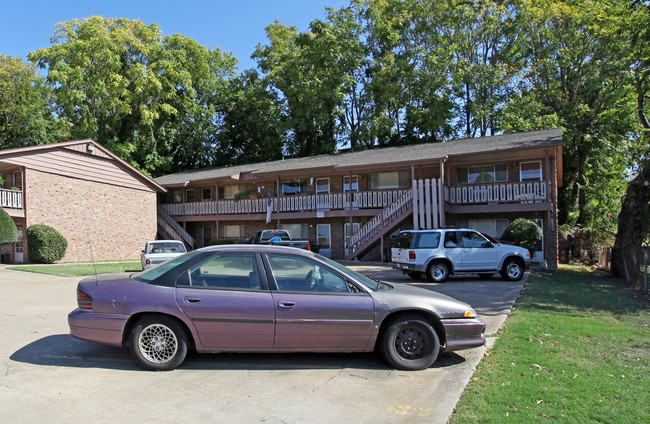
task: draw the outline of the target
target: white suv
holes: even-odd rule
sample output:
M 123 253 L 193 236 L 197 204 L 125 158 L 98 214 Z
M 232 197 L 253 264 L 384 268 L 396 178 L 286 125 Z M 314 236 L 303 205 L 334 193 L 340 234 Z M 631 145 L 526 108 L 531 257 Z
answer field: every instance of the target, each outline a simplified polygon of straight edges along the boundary
M 455 229 L 408 230 L 400 232 L 391 249 L 391 259 L 393 267 L 401 270 L 414 279 L 419 279 L 422 273 L 426 273 L 427 278 L 434 282 L 443 282 L 452 274 L 477 274 L 482 278 L 489 278 L 498 271 L 505 280 L 516 281 L 522 278 L 526 265 L 530 264 L 530 255 L 527 249 L 520 247 L 491 241 L 478 231 L 471 229 Z

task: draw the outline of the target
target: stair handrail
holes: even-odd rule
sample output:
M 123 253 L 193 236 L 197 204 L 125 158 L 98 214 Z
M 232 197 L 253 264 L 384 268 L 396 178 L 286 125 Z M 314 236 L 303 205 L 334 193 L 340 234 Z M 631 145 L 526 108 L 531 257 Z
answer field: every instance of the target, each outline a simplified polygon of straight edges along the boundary
M 171 227 L 178 235 L 181 239 L 189 245 L 190 249 L 194 249 L 196 243 L 193 237 L 181 226 L 160 206 L 158 208 L 158 216 L 163 219 L 165 223 Z
M 403 195 L 387 206 L 378 214 L 360 227 L 358 231 L 353 234 L 345 241 L 348 252 L 352 253 L 358 250 L 379 231 L 403 213 L 403 211 L 412 206 L 413 194 L 413 189 L 404 191 Z

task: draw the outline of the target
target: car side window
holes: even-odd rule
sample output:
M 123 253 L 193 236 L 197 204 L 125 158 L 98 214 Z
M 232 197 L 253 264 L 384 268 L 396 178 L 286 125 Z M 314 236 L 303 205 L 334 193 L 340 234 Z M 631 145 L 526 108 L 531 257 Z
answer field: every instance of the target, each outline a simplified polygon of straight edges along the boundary
M 261 290 L 261 283 L 257 267 L 256 259 L 254 254 L 221 254 L 212 257 L 189 270 L 189 285 L 199 287 L 207 287 L 223 289 L 240 290 Z
M 279 291 L 316 292 L 321 292 L 348 293 L 349 289 L 345 279 L 322 265 L 318 263 L 305 258 L 285 255 L 267 255 L 268 261 Z
M 448 231 L 450 232 L 446 232 L 445 236 L 444 245 L 445 248 L 454 248 L 458 247 L 457 233 L 454 231 Z
M 491 243 L 484 237 L 480 234 L 476 232 L 464 231 L 461 235 L 463 246 L 466 248 L 484 248 L 493 247 Z
M 438 248 L 440 240 L 440 232 L 428 232 L 426 233 L 421 233 L 418 241 L 417 248 L 429 248 L 433 249 Z

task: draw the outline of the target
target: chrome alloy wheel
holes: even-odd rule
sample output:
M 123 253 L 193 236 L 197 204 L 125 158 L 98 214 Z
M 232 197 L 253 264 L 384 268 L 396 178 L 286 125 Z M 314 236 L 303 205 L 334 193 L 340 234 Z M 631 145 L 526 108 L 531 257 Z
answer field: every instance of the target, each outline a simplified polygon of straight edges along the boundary
M 507 265 L 506 271 L 509 279 L 514 280 L 516 280 L 520 278 L 522 273 L 522 269 L 520 265 L 516 262 L 512 262 Z
M 145 359 L 153 363 L 159 364 L 163 364 L 173 359 L 177 352 L 179 343 L 175 334 L 168 326 L 158 323 L 154 323 L 144 328 L 141 332 L 138 338 L 138 347 L 140 352 Z

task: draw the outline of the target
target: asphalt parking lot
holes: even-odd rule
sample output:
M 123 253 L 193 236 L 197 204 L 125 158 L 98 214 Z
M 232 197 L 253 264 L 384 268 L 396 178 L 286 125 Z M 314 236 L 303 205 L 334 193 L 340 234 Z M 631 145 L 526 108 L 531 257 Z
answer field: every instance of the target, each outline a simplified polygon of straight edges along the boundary
M 170 372 L 142 371 L 131 357 L 128 350 L 77 340 L 68 335 L 67 314 L 76 307 L 76 284 L 79 278 L 52 277 L 0 268 L 0 331 L 4 336 L 0 351 L 0 421 L 20 423 L 119 422 L 156 422 L 303 423 L 445 423 L 485 351 L 484 347 L 442 355 L 432 368 L 416 372 L 397 371 L 388 367 L 377 354 L 191 354 L 180 368 Z M 376 278 L 395 283 L 416 285 L 450 295 L 471 304 L 486 322 L 488 338 L 496 332 L 505 319 L 524 282 L 505 282 L 496 276 L 487 281 L 472 277 L 454 278 L 443 284 L 417 282 L 386 266 L 354 264 L 353 268 Z

